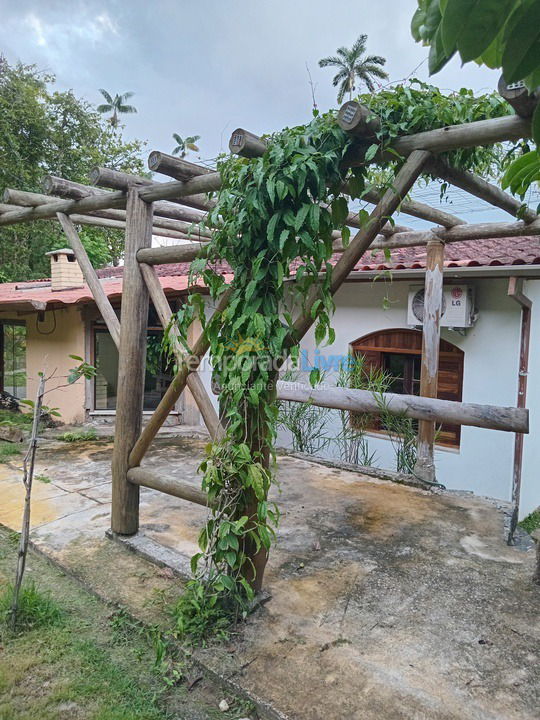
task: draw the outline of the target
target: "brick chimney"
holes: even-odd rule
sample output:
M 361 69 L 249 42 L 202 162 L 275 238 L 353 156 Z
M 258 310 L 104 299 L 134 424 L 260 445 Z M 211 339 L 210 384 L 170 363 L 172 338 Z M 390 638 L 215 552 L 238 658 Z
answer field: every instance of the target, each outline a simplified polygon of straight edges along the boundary
M 84 286 L 84 281 L 82 272 L 73 252 L 70 248 L 64 248 L 45 253 L 50 256 L 51 264 L 51 289 L 54 291 L 64 290 Z

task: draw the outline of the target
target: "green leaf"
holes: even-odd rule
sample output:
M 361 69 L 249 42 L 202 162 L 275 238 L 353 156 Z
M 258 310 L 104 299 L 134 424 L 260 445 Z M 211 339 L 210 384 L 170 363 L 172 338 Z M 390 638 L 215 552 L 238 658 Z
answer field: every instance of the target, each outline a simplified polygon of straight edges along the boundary
M 375 156 L 377 153 L 379 149 L 379 145 L 376 143 L 370 145 L 366 151 L 364 156 L 364 160 L 367 162 L 371 161 Z
M 310 373 L 309 378 L 311 386 L 314 387 L 319 383 L 320 383 L 320 376 L 321 378 L 320 369 L 318 368 L 313 368 Z
M 342 225 L 346 221 L 348 214 L 348 205 L 346 200 L 342 195 L 332 201 L 331 208 L 332 219 L 336 225 Z
M 191 571 L 193 575 L 195 575 L 197 570 L 198 560 L 202 557 L 202 553 L 196 553 L 196 554 L 192 556 L 190 563 Z
M 444 13 L 441 26 L 441 34 L 442 42 L 445 52 L 449 54 L 457 47 L 464 62 L 468 62 L 481 56 L 483 52 L 487 50 L 506 22 L 515 0 L 448 0 Z
M 525 0 L 523 4 L 514 11 L 506 27 L 505 38 L 506 44 L 503 54 L 502 64 L 504 77 L 507 83 L 517 82 L 524 79 L 540 66 L 540 3 L 536 0 Z
M 441 27 L 439 26 L 431 45 L 428 62 L 430 75 L 436 74 L 438 72 L 446 65 L 455 53 L 456 49 L 454 48 L 449 54 L 444 48 L 441 35 Z
M 297 233 L 299 232 L 304 223 L 309 212 L 311 207 L 311 203 L 305 203 L 300 209 L 296 216 L 294 226 Z
M 269 243 L 273 243 L 274 235 L 276 227 L 280 217 L 280 213 L 275 213 L 271 218 L 268 224 L 267 229 L 267 238 Z

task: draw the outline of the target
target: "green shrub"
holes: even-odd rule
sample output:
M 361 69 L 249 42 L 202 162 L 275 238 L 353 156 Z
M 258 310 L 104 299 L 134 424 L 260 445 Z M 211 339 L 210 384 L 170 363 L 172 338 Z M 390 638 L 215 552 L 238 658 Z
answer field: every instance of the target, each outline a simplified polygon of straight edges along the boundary
M 33 421 L 33 417 L 31 413 L 16 412 L 4 409 L 0 409 L 0 425 L 13 425 L 25 429 L 29 429 L 32 425 Z
M 66 432 L 60 435 L 59 439 L 65 442 L 75 443 L 76 442 L 86 442 L 93 441 L 97 440 L 97 435 L 95 429 L 89 429 L 91 430 L 80 431 L 76 431 Z
M 0 442 L 0 463 L 4 463 L 8 461 L 10 457 L 16 456 L 21 454 L 21 450 L 19 446 L 15 444 L 7 442 Z
M 520 522 L 519 521 L 519 526 L 523 529 L 530 534 L 536 529 L 540 528 L 540 508 L 531 513 Z
M 22 631 L 42 627 L 51 626 L 60 623 L 62 615 L 60 609 L 47 593 L 40 592 L 32 581 L 24 585 L 20 590 L 17 617 L 17 630 Z M 7 625 L 10 619 L 14 588 L 11 583 L 0 593 L 0 621 L 1 625 Z

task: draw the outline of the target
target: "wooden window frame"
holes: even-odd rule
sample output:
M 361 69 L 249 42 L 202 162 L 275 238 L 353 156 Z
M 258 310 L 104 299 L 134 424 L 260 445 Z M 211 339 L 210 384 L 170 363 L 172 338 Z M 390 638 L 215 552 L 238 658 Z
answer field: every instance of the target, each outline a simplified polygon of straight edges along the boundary
M 374 367 L 382 368 L 384 354 L 411 355 L 421 357 L 422 337 L 422 331 L 405 328 L 393 328 L 373 332 L 359 338 L 350 344 L 352 354 L 360 354 L 365 356 L 368 363 Z M 463 392 L 464 351 L 448 341 L 441 339 L 440 344 L 439 373 L 439 389 L 438 396 L 444 399 L 461 401 Z M 446 426 L 442 425 L 436 445 L 450 449 L 459 450 L 461 438 L 461 426 Z M 386 434 L 377 419 L 365 429 L 371 432 Z M 446 376 L 447 383 L 452 376 L 456 376 L 457 382 L 449 388 L 441 387 L 441 380 Z

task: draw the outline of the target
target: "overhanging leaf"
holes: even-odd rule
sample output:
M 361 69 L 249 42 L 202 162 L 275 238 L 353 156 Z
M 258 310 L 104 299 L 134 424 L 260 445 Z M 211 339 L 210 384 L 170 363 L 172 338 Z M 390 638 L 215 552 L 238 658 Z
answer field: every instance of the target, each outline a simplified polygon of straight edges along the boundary
M 540 3 L 536 0 L 525 0 L 524 4 L 517 8 L 508 22 L 505 38 L 506 46 L 504 50 L 502 64 L 504 77 L 508 84 L 522 80 L 536 69 L 540 63 Z
M 448 0 L 444 13 L 441 26 L 441 35 L 444 48 L 448 54 L 457 46 L 464 63 L 479 57 L 489 47 L 504 25 L 516 0 Z

